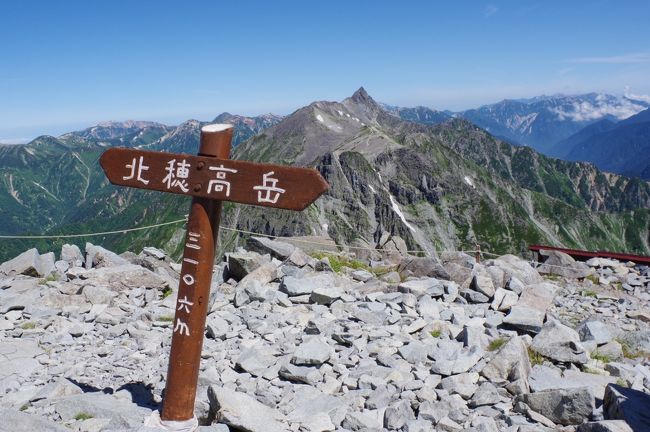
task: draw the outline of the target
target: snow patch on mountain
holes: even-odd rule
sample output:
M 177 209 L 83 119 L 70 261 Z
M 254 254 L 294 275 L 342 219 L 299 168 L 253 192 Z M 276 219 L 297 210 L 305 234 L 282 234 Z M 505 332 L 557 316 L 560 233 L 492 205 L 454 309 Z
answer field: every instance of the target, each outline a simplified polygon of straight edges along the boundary
M 535 112 L 527 115 L 516 115 L 506 120 L 506 126 L 511 129 L 519 131 L 521 133 L 530 133 L 532 124 L 536 119 L 540 113 Z
M 402 221 L 411 231 L 415 232 L 415 230 L 413 226 L 407 222 L 407 221 L 403 213 L 400 208 L 392 194 L 391 196 L 389 193 L 389 196 L 391 203 L 393 211 L 397 214 Z

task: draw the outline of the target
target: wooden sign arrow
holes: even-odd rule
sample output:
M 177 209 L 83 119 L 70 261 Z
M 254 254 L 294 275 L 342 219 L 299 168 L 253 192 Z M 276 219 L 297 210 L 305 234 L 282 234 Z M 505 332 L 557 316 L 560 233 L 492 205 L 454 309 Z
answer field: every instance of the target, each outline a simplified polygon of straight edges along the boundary
M 103 153 L 99 161 L 110 182 L 119 185 L 226 201 L 292 210 L 303 210 L 329 188 L 328 184 L 315 169 L 221 159 L 193 155 L 146 151 L 126 148 L 111 148 Z

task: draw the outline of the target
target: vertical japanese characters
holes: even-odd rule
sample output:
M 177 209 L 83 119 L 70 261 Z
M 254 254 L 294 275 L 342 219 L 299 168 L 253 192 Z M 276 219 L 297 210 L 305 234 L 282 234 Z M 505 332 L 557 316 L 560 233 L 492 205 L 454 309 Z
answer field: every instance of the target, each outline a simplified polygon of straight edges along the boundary
M 190 336 L 191 330 L 188 325 L 191 309 L 195 302 L 189 300 L 194 297 L 195 271 L 198 264 L 198 260 L 185 256 L 183 259 L 184 264 L 182 266 L 181 284 L 177 301 L 176 310 L 176 320 L 174 324 L 173 332 L 185 336 Z M 201 248 L 199 245 L 200 234 L 189 231 L 187 236 L 187 240 L 185 246 L 187 250 L 194 250 L 198 252 Z

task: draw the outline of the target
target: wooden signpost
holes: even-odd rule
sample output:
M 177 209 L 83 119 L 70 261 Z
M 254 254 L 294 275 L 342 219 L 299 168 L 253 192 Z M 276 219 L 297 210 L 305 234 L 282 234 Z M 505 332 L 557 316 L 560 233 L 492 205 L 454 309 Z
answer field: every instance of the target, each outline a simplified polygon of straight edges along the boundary
M 233 130 L 231 125 L 215 125 L 203 126 L 198 156 L 146 151 L 124 148 L 113 148 L 104 152 L 100 159 L 101 166 L 112 184 L 193 196 L 188 222 L 173 328 L 171 351 L 161 418 L 164 421 L 185 421 L 194 418 L 194 406 L 214 259 L 220 217 L 221 201 L 227 201 L 293 210 L 303 210 L 328 189 L 328 185 L 315 169 L 228 160 Z

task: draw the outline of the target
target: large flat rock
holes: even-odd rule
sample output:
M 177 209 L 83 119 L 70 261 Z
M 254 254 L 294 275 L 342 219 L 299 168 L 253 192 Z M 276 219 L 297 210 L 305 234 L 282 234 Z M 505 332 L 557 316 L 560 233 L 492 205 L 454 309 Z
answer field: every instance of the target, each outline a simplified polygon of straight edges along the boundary
M 281 412 L 273 409 L 259 402 L 254 398 L 245 393 L 235 391 L 222 387 L 210 386 L 208 392 L 211 409 L 216 412 L 218 421 L 226 424 L 237 430 L 248 432 L 283 432 L 287 430 L 287 426 L 280 421 L 285 418 Z
M 37 249 L 33 248 L 24 252 L 10 260 L 0 264 L 0 274 L 9 275 L 25 275 L 35 277 L 43 276 L 40 272 L 40 257 Z
M 531 349 L 546 357 L 559 362 L 568 362 L 582 364 L 586 364 L 589 359 L 586 350 L 580 342 L 580 337 L 576 331 L 568 327 L 553 319 L 549 319 L 543 326 L 542 330 L 534 337 L 531 345 Z
M 70 429 L 59 425 L 40 416 L 6 409 L 0 409 L 0 432 L 38 432 L 42 431 L 53 432 L 70 432 Z
M 41 367 L 39 362 L 34 358 L 44 352 L 38 345 L 36 340 L 26 339 L 7 339 L 0 341 L 0 380 L 11 376 L 22 377 L 27 377 L 38 368 Z
M 547 310 L 551 305 L 558 289 L 556 285 L 544 282 L 526 286 L 523 291 L 519 300 L 511 309 L 510 313 L 504 318 L 504 324 L 526 332 L 537 333 L 541 330 Z
M 566 425 L 574 425 L 581 424 L 591 416 L 595 406 L 594 397 L 589 387 L 578 388 L 551 390 L 521 395 L 516 398 L 516 401 L 521 401 L 525 403 L 534 411 L 541 414 L 557 424 Z
M 112 395 L 97 392 L 77 395 L 59 399 L 55 405 L 55 412 L 59 414 L 63 420 L 69 420 L 73 419 L 80 414 L 85 414 L 97 418 L 107 418 L 111 421 L 106 427 L 115 429 L 124 428 L 135 428 L 143 425 L 145 417 L 151 415 L 151 410 L 146 408 L 141 407 L 130 401 L 119 399 Z

